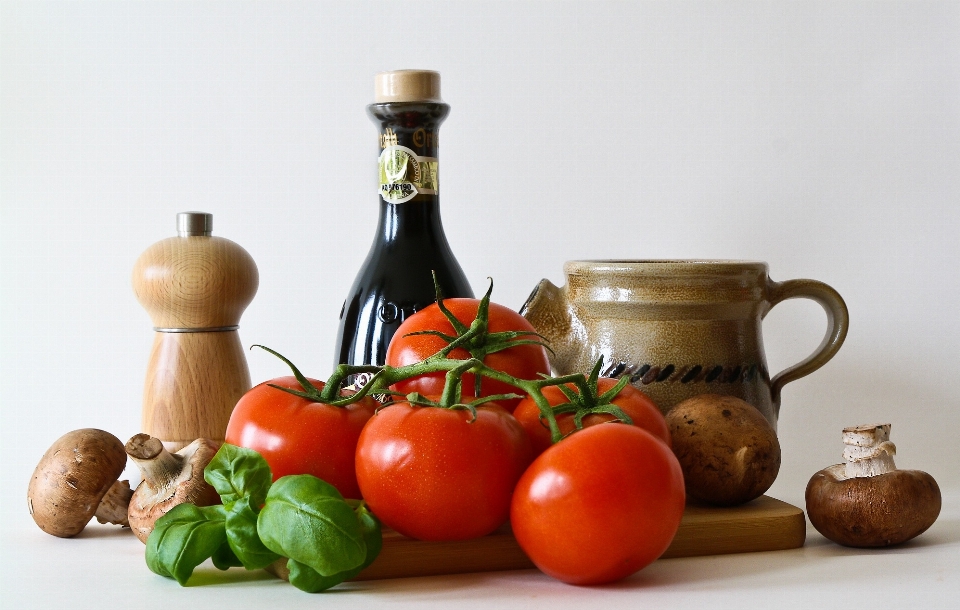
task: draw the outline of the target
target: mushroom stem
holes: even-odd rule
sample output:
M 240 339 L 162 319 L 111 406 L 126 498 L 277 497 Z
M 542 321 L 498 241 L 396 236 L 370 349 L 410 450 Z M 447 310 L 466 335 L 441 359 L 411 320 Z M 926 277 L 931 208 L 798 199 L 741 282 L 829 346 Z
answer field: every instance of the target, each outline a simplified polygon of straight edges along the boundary
M 896 446 L 889 440 L 891 425 L 886 423 L 878 425 L 867 425 L 845 428 L 842 432 L 842 439 L 845 446 L 843 456 L 846 461 L 844 470 L 845 478 L 870 477 L 897 470 L 893 457 L 896 452 Z
M 160 440 L 143 433 L 136 435 L 129 440 L 125 446 L 126 453 L 137 466 L 141 472 L 145 484 L 155 492 L 166 487 L 181 476 L 189 477 L 189 471 L 184 474 L 184 468 L 189 468 L 189 464 L 182 455 L 171 453 L 165 448 Z
M 134 492 L 129 504 L 128 517 L 131 528 L 136 536 L 145 544 L 157 519 L 178 504 L 189 502 L 201 507 L 219 503 L 220 498 L 215 489 L 204 481 L 204 469 L 216 453 L 221 443 L 207 439 L 197 439 L 175 453 L 170 453 L 160 440 L 145 434 L 137 434 L 126 443 L 125 452 L 138 467 L 143 475 L 143 481 Z
M 97 518 L 98 522 L 103 524 L 109 523 L 128 527 L 128 508 L 133 492 L 127 480 L 114 482 L 101 501 L 94 516 Z

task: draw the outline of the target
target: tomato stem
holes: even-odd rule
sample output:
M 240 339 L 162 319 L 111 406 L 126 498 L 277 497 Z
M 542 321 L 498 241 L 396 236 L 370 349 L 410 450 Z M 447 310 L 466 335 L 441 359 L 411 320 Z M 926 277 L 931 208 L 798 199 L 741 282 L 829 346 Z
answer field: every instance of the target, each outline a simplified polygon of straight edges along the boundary
M 492 400 L 515 398 L 515 393 L 477 399 L 463 404 L 462 379 L 465 374 L 474 374 L 476 386 L 473 392 L 479 396 L 481 380 L 485 377 L 514 387 L 531 397 L 539 409 L 541 419 L 549 428 L 553 443 L 559 442 L 563 436 L 556 421 L 556 414 L 574 413 L 575 431 L 583 427 L 583 418 L 593 413 L 606 413 L 625 423 L 632 423 L 630 418 L 611 401 L 630 382 L 627 376 L 622 377 L 615 386 L 602 394 L 598 394 L 598 380 L 603 360 L 602 356 L 588 375 L 577 374 L 528 380 L 518 378 L 485 365 L 484 360 L 487 355 L 518 345 L 535 344 L 550 349 L 538 333 L 531 331 L 489 332 L 489 308 L 493 285 L 492 277 L 488 289 L 480 301 L 475 318 L 468 326 L 458 319 L 444 304 L 437 279 L 434 275 L 438 307 L 456 332 L 454 336 L 431 330 L 410 334 L 438 336 L 448 343 L 442 349 L 420 362 L 400 367 L 339 364 L 321 389 L 313 385 L 292 362 L 277 352 L 262 345 L 254 345 L 274 355 L 287 364 L 302 387 L 302 391 L 271 385 L 279 389 L 318 402 L 343 408 L 368 396 L 403 395 L 391 389 L 395 384 L 414 377 L 445 372 L 445 385 L 438 404 L 415 393 L 406 397 L 408 402 L 424 406 L 471 410 L 475 418 L 476 406 Z M 567 399 L 566 403 L 551 407 L 542 390 L 548 386 L 557 386 Z M 346 385 L 348 380 L 360 374 L 373 375 L 351 393 Z M 454 350 L 462 348 L 472 356 L 467 360 L 448 357 Z

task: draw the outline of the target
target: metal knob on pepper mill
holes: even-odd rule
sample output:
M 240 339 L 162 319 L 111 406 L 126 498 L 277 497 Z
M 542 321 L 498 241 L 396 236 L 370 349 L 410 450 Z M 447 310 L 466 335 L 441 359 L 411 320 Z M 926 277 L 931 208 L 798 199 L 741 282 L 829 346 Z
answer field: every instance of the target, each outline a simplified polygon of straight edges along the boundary
M 255 295 L 258 287 L 258 271 L 254 260 L 241 246 L 225 238 L 212 236 L 212 215 L 200 212 L 185 212 L 177 215 L 177 235 L 155 243 L 140 256 L 133 270 L 132 283 L 136 297 L 149 314 L 154 324 L 155 335 L 146 375 L 142 417 L 143 432 L 160 439 L 169 450 L 177 450 L 199 437 L 222 440 L 233 408 L 238 400 L 251 386 L 249 371 L 238 331 L 240 317 Z

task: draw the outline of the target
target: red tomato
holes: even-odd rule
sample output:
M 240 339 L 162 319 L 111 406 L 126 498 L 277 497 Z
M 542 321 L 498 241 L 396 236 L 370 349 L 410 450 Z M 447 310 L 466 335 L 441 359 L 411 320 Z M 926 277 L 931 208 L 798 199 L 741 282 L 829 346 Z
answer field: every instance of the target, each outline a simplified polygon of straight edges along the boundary
M 643 428 L 670 446 L 672 442 L 668 426 L 663 415 L 653 401 L 643 392 L 628 384 L 611 401 L 632 419 L 633 425 Z M 527 432 L 530 437 L 535 456 L 547 449 L 552 443 L 550 431 L 546 422 L 540 419 L 540 412 L 534 400 L 528 396 L 520 402 L 514 412 L 515 416 Z M 544 396 L 552 407 L 569 401 L 557 386 L 548 386 L 542 389 Z M 571 412 L 557 416 L 557 422 L 562 434 L 566 435 L 574 430 L 574 417 Z M 583 426 L 587 427 L 616 419 L 610 414 L 593 414 L 583 418 Z M 602 394 L 614 387 L 619 380 L 600 377 L 598 381 L 598 394 Z M 566 384 L 570 388 L 577 392 L 575 384 Z
M 365 502 L 382 523 L 404 535 L 422 540 L 447 541 L 475 538 L 491 533 L 508 520 L 511 494 L 517 481 L 531 459 L 529 442 L 523 430 L 513 417 L 501 408 L 493 405 L 479 407 L 472 422 L 470 411 L 431 407 L 417 407 L 405 402 L 398 402 L 381 409 L 364 428 L 357 446 L 357 478 Z
M 450 336 L 457 335 L 454 329 L 435 303 L 406 319 L 397 330 L 387 350 L 386 364 L 396 367 L 418 363 L 449 345 L 447 341 L 434 335 L 409 335 L 413 333 L 426 330 L 438 331 Z M 488 354 L 484 360 L 485 365 L 520 379 L 538 379 L 540 373 L 550 374 L 550 367 L 546 351 L 541 345 L 525 344 Z M 496 303 L 489 303 L 488 333 L 511 331 L 535 332 L 533 326 L 517 312 Z M 442 395 L 446 373 L 438 372 L 398 382 L 391 388 L 404 394 L 415 392 L 425 395 Z M 444 306 L 468 327 L 475 320 L 480 300 L 466 298 L 444 299 Z M 519 392 L 516 387 L 485 377 L 482 381 L 480 396 L 487 396 Z M 462 393 L 465 398 L 475 397 L 474 375 L 468 374 L 462 377 Z M 467 359 L 471 357 L 467 350 L 458 348 L 448 355 L 453 359 Z M 512 411 L 520 399 L 497 401 L 505 409 Z M 519 338 L 539 340 L 535 334 Z
M 311 474 L 333 485 L 345 498 L 361 498 L 356 479 L 354 461 L 357 440 L 364 425 L 371 418 L 379 404 L 368 396 L 346 407 L 338 407 L 316 402 L 270 387 L 267 383 L 302 391 L 300 384 L 293 375 L 261 383 L 246 393 L 239 401 L 233 411 L 226 432 L 226 442 L 258 451 L 269 464 L 274 480 L 289 474 Z M 323 389 L 323 382 L 309 379 L 319 389 Z
M 585 585 L 613 582 L 634 573 L 655 560 L 668 548 L 679 526 L 685 503 L 684 481 L 680 465 L 668 446 L 641 428 L 620 424 L 609 424 L 579 430 L 548 449 L 534 461 L 518 482 L 511 505 L 511 523 L 517 542 L 538 568 L 549 575 L 570 584 Z

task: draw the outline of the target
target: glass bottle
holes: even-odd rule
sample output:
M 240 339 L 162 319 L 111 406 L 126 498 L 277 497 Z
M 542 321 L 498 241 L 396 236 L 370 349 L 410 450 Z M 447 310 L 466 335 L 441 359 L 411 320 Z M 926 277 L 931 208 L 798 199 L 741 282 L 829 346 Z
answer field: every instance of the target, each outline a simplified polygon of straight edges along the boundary
M 375 102 L 367 107 L 368 114 L 379 126 L 379 222 L 373 243 L 341 310 L 335 357 L 335 363 L 382 365 L 392 336 L 404 319 L 436 300 L 434 272 L 444 297 L 473 297 L 473 292 L 446 239 L 440 217 L 438 186 L 438 129 L 450 110 L 440 97 L 440 74 L 432 71 L 402 70 L 377 74 Z

